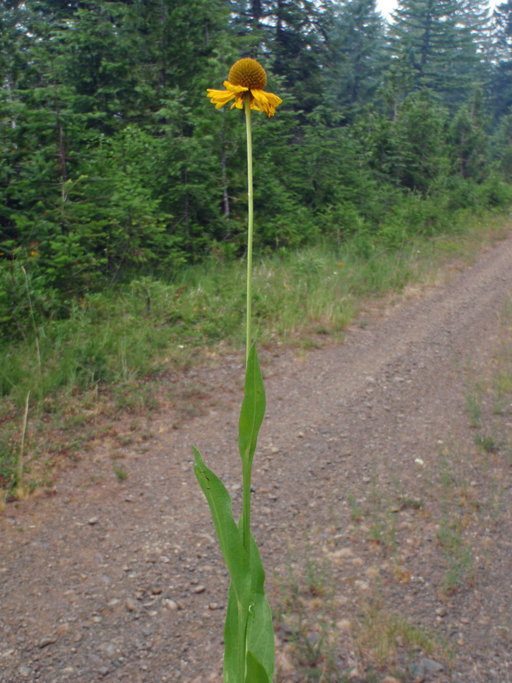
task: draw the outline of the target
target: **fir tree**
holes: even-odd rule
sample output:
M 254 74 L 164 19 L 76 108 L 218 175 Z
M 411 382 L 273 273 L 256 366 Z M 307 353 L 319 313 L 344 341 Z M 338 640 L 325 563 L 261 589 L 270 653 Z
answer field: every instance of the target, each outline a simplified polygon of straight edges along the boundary
M 477 49 L 469 22 L 460 22 L 463 15 L 463 0 L 400 0 L 398 7 L 392 16 L 394 20 L 390 28 L 392 54 L 395 59 L 406 57 L 412 70 L 415 89 L 427 88 L 440 97 L 442 101 L 452 107 L 464 100 L 468 89 L 475 77 L 478 62 Z

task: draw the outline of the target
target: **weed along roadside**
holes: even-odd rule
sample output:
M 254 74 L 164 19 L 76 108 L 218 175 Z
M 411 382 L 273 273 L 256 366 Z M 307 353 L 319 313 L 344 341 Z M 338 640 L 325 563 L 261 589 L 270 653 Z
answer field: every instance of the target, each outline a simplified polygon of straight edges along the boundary
M 244 396 L 240 413 L 238 442 L 242 468 L 242 512 L 237 525 L 232 510 L 232 500 L 223 483 L 205 464 L 199 451 L 194 447 L 194 472 L 208 503 L 225 563 L 230 575 L 230 582 L 224 632 L 224 651 L 223 674 L 224 681 L 252 681 L 271 682 L 274 678 L 275 656 L 272 614 L 264 589 L 265 573 L 258 548 L 251 531 L 250 521 L 252 486 L 252 469 L 259 431 L 264 418 L 266 405 L 264 384 L 252 331 L 252 265 L 254 221 L 252 144 L 252 108 L 263 112 L 272 117 L 282 101 L 277 95 L 263 92 L 267 79 L 266 72 L 256 59 L 242 58 L 231 67 L 225 91 L 208 90 L 208 95 L 218 108 L 235 98 L 235 106 L 245 110 L 247 157 L 248 216 L 247 266 L 246 285 L 246 352 Z
M 356 322 L 345 330 L 344 344 L 324 341 L 317 347 L 268 348 L 262 354 L 268 405 L 274 406 L 263 421 L 253 468 L 252 531 L 267 570 L 266 589 L 273 616 L 276 649 L 275 681 L 351 680 L 372 681 L 410 680 L 461 681 L 506 680 L 510 669 L 510 544 L 512 538 L 510 500 L 510 280 L 512 240 L 507 238 L 473 256 L 471 264 L 457 263 L 437 272 L 434 287 L 408 288 L 401 295 L 364 300 Z M 216 540 L 204 524 L 205 501 L 193 474 L 192 443 L 213 464 L 232 499 L 235 513 L 243 508 L 238 455 L 232 441 L 238 430 L 243 354 L 235 353 L 184 370 L 185 386 L 173 385 L 172 402 L 180 395 L 189 407 L 173 414 L 164 376 L 155 381 L 159 405 L 144 413 L 142 404 L 97 414 L 87 450 L 77 445 L 77 457 L 53 479 L 56 495 L 8 503 L 1 517 L 0 593 L 2 634 L 1 667 L 6 680 L 64 680 L 107 676 L 132 680 L 221 680 L 225 602 L 229 581 Z M 31 427 L 29 414 L 24 463 L 28 461 Z

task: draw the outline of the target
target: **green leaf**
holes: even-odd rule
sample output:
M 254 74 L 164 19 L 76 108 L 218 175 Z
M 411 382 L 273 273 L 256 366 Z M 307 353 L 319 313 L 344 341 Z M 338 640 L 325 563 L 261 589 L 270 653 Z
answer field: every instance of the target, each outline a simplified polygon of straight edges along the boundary
M 243 545 L 241 534 L 233 518 L 232 509 L 232 501 L 226 489 L 221 481 L 205 464 L 198 450 L 194 448 L 195 459 L 194 472 L 209 505 L 222 553 L 227 566 L 238 602 L 248 604 L 251 587 L 251 580 L 248 554 Z
M 251 534 L 250 557 L 243 545 L 241 528 L 235 524 L 232 513 L 232 501 L 222 482 L 205 464 L 199 452 L 194 448 L 195 460 L 194 471 L 208 502 L 225 562 L 231 577 L 224 634 L 225 645 L 224 666 L 224 679 L 226 683 L 238 683 L 243 680 L 246 663 L 245 659 L 249 649 L 267 672 L 269 680 L 272 680 L 274 664 L 274 644 L 271 611 L 264 593 L 264 584 L 265 574 L 257 546 Z
M 241 411 L 239 423 L 239 451 L 243 462 L 251 463 L 256 448 L 258 433 L 264 417 L 266 403 L 265 398 L 265 391 L 261 371 L 255 346 L 253 345 L 250 350 L 247 363 L 245 382 L 245 391 Z
M 274 648 L 274 636 L 271 609 L 266 596 L 264 588 L 265 574 L 258 548 L 251 533 L 250 563 L 251 581 L 251 590 L 249 610 L 249 616 L 247 624 L 247 650 L 253 653 L 266 672 L 269 680 L 273 681 L 275 655 Z
M 227 608 L 224 632 L 224 664 L 223 669 L 224 683 L 237 683 L 237 681 L 242 680 L 245 667 L 246 635 L 246 627 L 248 612 L 248 608 L 244 611 L 243 607 L 237 599 L 232 582 L 229 587 Z
M 208 501 L 222 552 L 231 577 L 224 634 L 225 649 L 224 662 L 224 683 L 272 681 L 274 669 L 274 639 L 271 610 L 264 591 L 265 574 L 260 555 L 252 534 L 248 531 L 249 540 L 248 549 L 243 544 L 242 517 L 238 527 L 233 518 L 231 498 L 220 479 L 206 466 L 199 452 L 194 447 L 195 459 L 194 470 L 199 483 Z M 239 421 L 239 446 L 244 468 L 250 469 L 256 447 L 258 434 L 265 412 L 265 394 L 261 372 L 254 345 L 250 351 L 247 365 L 244 397 Z
M 263 666 L 254 655 L 251 651 L 248 651 L 247 656 L 247 666 L 245 682 L 248 683 L 268 683 L 272 680 L 268 676 Z
M 224 635 L 225 647 L 224 673 L 226 681 L 239 681 L 240 677 L 230 678 L 225 675 L 227 671 L 237 671 L 239 666 L 240 646 L 237 642 L 237 637 L 243 637 L 244 647 L 247 654 L 251 652 L 264 669 L 269 680 L 273 681 L 275 655 L 274 648 L 274 637 L 271 608 L 266 597 L 264 588 L 265 574 L 259 551 L 254 538 L 251 533 L 250 542 L 250 586 L 249 601 L 243 605 L 237 605 L 235 599 L 234 592 L 231 586 L 228 597 L 228 605 Z M 239 523 L 240 537 L 242 524 L 241 519 Z
M 245 669 L 249 673 L 249 653 L 255 658 L 267 676 L 263 680 L 273 681 L 274 663 L 274 640 L 271 610 L 267 599 L 263 592 L 263 585 L 258 586 L 257 592 L 252 592 L 248 604 L 242 605 L 237 602 L 232 583 L 229 589 L 227 611 L 224 632 L 225 651 L 224 656 L 224 683 L 236 683 L 243 679 L 238 672 Z M 248 682 L 254 679 L 246 678 Z M 258 568 L 258 575 L 262 574 Z M 261 680 L 255 677 L 255 681 Z M 244 653 L 246 658 L 244 663 Z

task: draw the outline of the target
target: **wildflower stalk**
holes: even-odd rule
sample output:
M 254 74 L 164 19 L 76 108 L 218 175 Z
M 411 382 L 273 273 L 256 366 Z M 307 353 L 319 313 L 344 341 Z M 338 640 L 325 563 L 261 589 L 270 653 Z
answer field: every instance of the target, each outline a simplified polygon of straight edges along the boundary
M 248 360 L 251 343 L 251 321 L 252 299 L 252 264 L 253 242 L 254 219 L 253 192 L 253 173 L 252 150 L 252 129 L 251 120 L 250 97 L 245 97 L 244 103 L 246 127 L 247 151 L 247 168 L 248 190 L 248 232 L 247 255 L 247 292 L 246 315 L 246 365 Z
M 252 142 L 252 134 L 250 100 L 250 96 L 245 96 L 244 101 L 247 147 L 247 177 L 248 199 L 248 231 L 247 254 L 246 301 L 246 370 L 248 363 L 251 344 L 252 300 L 252 261 L 254 220 Z M 250 547 L 250 518 L 252 461 L 246 458 L 243 464 L 243 545 L 249 553 Z
M 272 93 L 264 92 L 266 74 L 262 66 L 252 58 L 243 58 L 233 65 L 229 74 L 229 80 L 224 82 L 225 90 L 207 89 L 208 96 L 218 109 L 234 99 L 233 107 L 245 110 L 247 146 L 248 203 L 246 346 L 245 386 L 239 422 L 238 446 L 242 463 L 243 485 L 242 513 L 238 525 L 233 517 L 232 500 L 222 481 L 205 464 L 200 453 L 194 448 L 195 460 L 194 469 L 199 484 L 208 502 L 223 555 L 231 578 L 224 631 L 224 683 L 272 683 L 274 668 L 274 640 L 271 610 L 264 589 L 265 574 L 258 548 L 251 533 L 250 523 L 252 463 L 256 448 L 258 435 L 265 413 L 265 390 L 256 350 L 252 342 L 251 326 L 253 238 L 254 226 L 251 109 L 257 109 L 272 117 L 282 100 Z

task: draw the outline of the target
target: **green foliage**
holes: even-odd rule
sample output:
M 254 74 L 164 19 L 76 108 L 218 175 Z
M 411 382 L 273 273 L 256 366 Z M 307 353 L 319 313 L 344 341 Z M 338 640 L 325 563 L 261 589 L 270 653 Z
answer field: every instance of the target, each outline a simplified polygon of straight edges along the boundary
M 196 353 L 194 349 L 224 342 L 237 349 L 243 341 L 244 297 L 244 264 L 215 247 L 212 255 L 202 263 L 184 268 L 165 279 L 160 276 L 136 276 L 129 282 L 113 283 L 102 292 L 88 293 L 75 302 L 64 302 L 27 268 L 25 278 L 19 262 L 0 261 L 0 306 L 5 319 L 0 326 L 0 394 L 21 406 L 29 388 L 35 400 L 110 383 L 117 385 L 127 381 L 139 381 L 165 368 L 180 366 Z M 462 234 L 470 213 L 464 206 L 476 206 L 494 196 L 511 199 L 509 186 L 502 183 L 498 176 L 491 176 L 484 186 L 472 185 L 470 203 L 466 192 L 454 209 L 450 204 L 452 192 L 441 203 L 435 198 L 427 202 L 413 192 L 405 196 L 375 231 L 359 227 L 350 239 L 338 240 L 335 229 L 337 224 L 328 213 L 317 228 L 327 235 L 323 243 L 261 255 L 256 260 L 254 272 L 254 318 L 256 338 L 263 343 L 294 340 L 298 334 L 309 334 L 320 328 L 335 336 L 341 332 L 357 308 L 357 299 L 390 288 L 401 288 L 416 272 L 417 253 L 426 254 L 436 246 L 438 234 Z M 489 224 L 492 214 L 483 213 L 483 224 Z M 42 363 L 39 369 L 36 342 Z
M 15 491 L 17 484 L 17 453 L 13 446 L 4 435 L 3 433 L 0 433 L 0 490 L 9 491 Z
M 258 434 L 263 420 L 266 406 L 265 399 L 265 394 L 262 376 L 255 348 L 254 346 L 250 350 L 247 365 L 245 381 L 245 392 L 240 415 L 239 426 L 239 449 L 241 458 L 243 464 L 247 463 L 247 468 L 251 468 L 256 447 Z
M 418 191 L 423 194 L 428 194 L 435 183 L 442 185 L 447 172 L 447 158 L 444 132 L 445 118 L 444 112 L 435 106 L 428 92 L 424 91 L 417 95 L 411 95 L 403 104 L 394 128 L 394 154 L 391 163 L 391 171 L 400 185 L 414 191 Z
M 74 300 L 134 277 L 178 275 L 182 264 L 204 262 L 210 254 L 241 255 L 245 249 L 246 195 L 243 117 L 231 116 L 229 132 L 224 124 L 225 112 L 215 111 L 204 97 L 206 87 L 220 87 L 234 59 L 245 52 L 261 56 L 275 90 L 285 100 L 277 115 L 266 122 L 254 117 L 257 247 L 262 253 L 308 245 L 326 237 L 338 243 L 354 238 L 361 254 L 370 254 L 369 243 L 377 233 L 388 246 L 404 242 L 414 232 L 430 234 L 449 221 L 448 214 L 466 208 L 476 211 L 506 204 L 511 197 L 503 182 L 512 176 L 508 113 L 510 8 L 505 2 L 498 9 L 494 40 L 484 4 L 457 0 L 400 0 L 393 25 L 386 27 L 372 0 L 343 3 L 326 0 L 320 2 L 192 0 L 184 4 L 155 0 L 127 3 L 96 0 L 65 4 L 42 0 L 38 3 L 4 2 L 0 11 L 0 143 L 3 159 L 0 171 L 0 316 L 3 337 L 23 338 L 34 324 L 25 317 L 28 305 L 21 268 L 27 273 L 37 323 L 68 316 Z M 403 223 L 418 218 L 415 229 Z
M 271 610 L 264 592 L 264 582 L 265 576 L 258 549 L 250 531 L 249 520 L 249 507 L 244 503 L 244 510 L 238 527 L 233 519 L 231 498 L 221 481 L 205 465 L 199 452 L 195 449 L 195 474 L 208 502 L 225 562 L 231 577 L 224 634 L 225 647 L 224 664 L 224 681 L 235 683 L 243 681 L 250 683 L 273 681 L 274 668 L 274 641 Z M 265 393 L 257 355 L 254 345 L 249 354 L 246 370 L 245 389 L 239 424 L 239 445 L 244 473 L 244 495 L 250 495 L 250 472 L 258 435 L 265 411 Z

